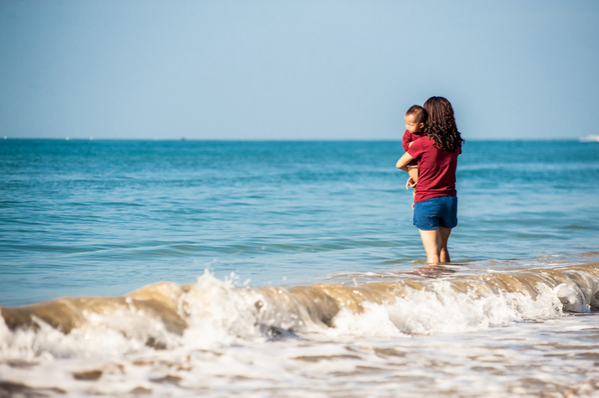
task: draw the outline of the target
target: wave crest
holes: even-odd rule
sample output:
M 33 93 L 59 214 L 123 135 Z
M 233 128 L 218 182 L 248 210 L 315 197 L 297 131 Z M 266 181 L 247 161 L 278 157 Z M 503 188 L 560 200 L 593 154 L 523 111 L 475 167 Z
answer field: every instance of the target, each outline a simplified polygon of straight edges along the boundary
M 374 282 L 351 286 L 336 283 L 289 287 L 237 287 L 230 281 L 220 281 L 207 272 L 194 284 L 186 285 L 164 282 L 146 286 L 122 297 L 103 298 L 95 297 L 65 298 L 19 307 L 0 307 L 3 321 L 0 325 L 0 351 L 3 357 L 50 355 L 71 356 L 103 353 L 108 355 L 146 349 L 156 350 L 183 347 L 204 348 L 235 344 L 246 341 L 294 337 L 314 339 L 354 339 L 363 336 L 379 336 L 383 338 L 474 330 L 516 321 L 539 320 L 562 316 L 566 312 L 591 312 L 599 309 L 599 264 L 592 263 L 576 266 L 468 276 L 453 275 L 444 279 L 398 280 L 383 282 Z

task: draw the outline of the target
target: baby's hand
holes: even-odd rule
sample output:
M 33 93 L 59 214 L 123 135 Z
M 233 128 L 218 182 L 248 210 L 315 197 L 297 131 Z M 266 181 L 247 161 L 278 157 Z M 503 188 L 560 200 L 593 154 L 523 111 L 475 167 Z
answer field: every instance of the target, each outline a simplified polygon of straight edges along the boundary
M 408 190 L 410 188 L 414 188 L 416 187 L 416 183 L 412 177 L 409 177 L 406 183 L 406 189 Z

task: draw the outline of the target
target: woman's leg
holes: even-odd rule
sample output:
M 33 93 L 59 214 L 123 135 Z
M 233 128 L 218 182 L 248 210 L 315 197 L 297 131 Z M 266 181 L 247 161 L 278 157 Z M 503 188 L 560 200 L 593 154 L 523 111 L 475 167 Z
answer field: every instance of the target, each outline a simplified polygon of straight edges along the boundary
M 447 263 L 451 261 L 447 246 L 449 237 L 451 233 L 451 228 L 438 227 L 439 244 L 440 248 L 439 257 L 441 263 Z
M 432 265 L 441 263 L 450 262 L 450 256 L 447 248 L 447 244 L 451 231 L 449 228 L 440 227 L 434 230 L 419 230 L 421 238 L 427 257 L 427 263 Z
M 430 265 L 438 264 L 440 261 L 440 249 L 439 244 L 438 229 L 433 230 L 419 230 L 421 238 L 427 257 L 427 263 Z

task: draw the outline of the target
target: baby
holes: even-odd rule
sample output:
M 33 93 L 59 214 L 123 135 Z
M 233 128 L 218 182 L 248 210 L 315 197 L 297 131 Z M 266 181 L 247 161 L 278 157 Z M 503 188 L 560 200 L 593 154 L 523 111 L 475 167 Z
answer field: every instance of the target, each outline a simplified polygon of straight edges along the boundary
M 403 136 L 402 142 L 404 151 L 407 151 L 414 141 L 420 138 L 428 116 L 427 112 L 423 107 L 416 105 L 412 105 L 407 111 L 405 115 L 405 124 L 406 130 Z M 408 164 L 408 173 L 410 177 L 406 186 L 407 190 L 410 187 L 415 188 L 418 180 L 417 160 L 414 160 Z

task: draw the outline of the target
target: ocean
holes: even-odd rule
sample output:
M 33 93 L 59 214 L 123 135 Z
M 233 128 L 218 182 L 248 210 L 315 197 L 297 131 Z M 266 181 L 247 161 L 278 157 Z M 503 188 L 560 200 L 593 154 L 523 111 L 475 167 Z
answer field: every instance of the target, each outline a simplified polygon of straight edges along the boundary
M 571 141 L 467 141 L 458 162 L 459 223 L 449 241 L 452 264 L 428 267 L 417 229 L 412 224 L 412 192 L 405 189 L 406 174 L 393 167 L 403 152 L 399 141 L 216 141 L 30 140 L 4 139 L 0 145 L 0 396 L 313 397 L 599 397 L 599 143 Z

